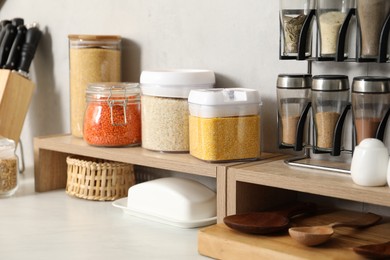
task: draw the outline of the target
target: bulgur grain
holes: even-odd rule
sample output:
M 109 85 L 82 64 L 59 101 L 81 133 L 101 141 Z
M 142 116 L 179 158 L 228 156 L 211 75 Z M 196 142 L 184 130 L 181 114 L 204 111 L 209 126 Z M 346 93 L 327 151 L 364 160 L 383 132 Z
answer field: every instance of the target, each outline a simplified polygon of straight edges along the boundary
M 17 162 L 16 158 L 13 158 L 9 159 L 0 159 L 0 194 L 4 193 L 5 194 L 11 191 L 17 187 L 17 177 L 18 171 L 17 166 Z
M 291 145 L 296 143 L 296 137 L 297 127 L 300 117 L 301 116 L 283 116 L 282 119 L 282 143 Z
M 334 131 L 338 120 L 340 116 L 340 114 L 336 112 L 320 112 L 315 114 L 316 132 L 317 132 L 316 137 L 316 146 L 319 148 L 324 148 L 328 149 L 333 147 L 333 141 Z

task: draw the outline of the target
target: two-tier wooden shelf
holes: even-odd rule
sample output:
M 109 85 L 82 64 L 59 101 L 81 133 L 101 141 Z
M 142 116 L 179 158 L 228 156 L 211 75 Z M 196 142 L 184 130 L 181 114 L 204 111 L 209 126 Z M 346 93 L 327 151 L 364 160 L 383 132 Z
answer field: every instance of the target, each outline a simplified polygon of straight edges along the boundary
M 204 162 L 186 154 L 159 153 L 146 150 L 140 147 L 112 148 L 96 147 L 86 144 L 82 139 L 73 137 L 69 135 L 57 135 L 59 136 L 39 137 L 34 139 L 35 157 L 35 183 L 36 191 L 41 192 L 57 189 L 65 188 L 67 167 L 65 158 L 70 155 L 78 155 L 123 162 L 141 166 L 174 171 L 208 177 L 216 179 L 218 224 L 199 230 L 199 253 L 213 258 L 228 259 L 289 259 L 362 259 L 351 250 L 353 246 L 390 240 L 390 223 L 384 223 L 369 230 L 365 233 L 353 232 L 349 229 L 339 229 L 333 242 L 322 247 L 310 248 L 299 245 L 286 234 L 279 236 L 258 236 L 243 234 L 227 228 L 223 223 L 223 218 L 227 215 L 270 208 L 291 201 L 299 199 L 303 196 L 308 195 L 316 198 L 341 199 L 352 203 L 357 202 L 378 205 L 390 210 L 390 187 L 364 187 L 356 185 L 348 174 L 335 173 L 319 170 L 292 167 L 285 164 L 286 155 L 267 153 L 262 153 L 262 157 L 259 161 L 230 163 L 212 163 Z M 301 223 L 310 224 L 325 223 L 347 217 L 355 212 L 335 212 L 330 215 L 320 215 Z

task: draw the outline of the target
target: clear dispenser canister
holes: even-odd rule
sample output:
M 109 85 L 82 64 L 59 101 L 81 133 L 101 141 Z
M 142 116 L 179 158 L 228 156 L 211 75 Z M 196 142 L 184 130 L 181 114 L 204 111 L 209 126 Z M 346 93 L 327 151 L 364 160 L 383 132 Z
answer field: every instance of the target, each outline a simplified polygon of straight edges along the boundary
M 384 26 L 386 20 L 390 12 L 390 0 L 357 0 L 357 13 L 358 23 L 360 31 L 360 57 L 365 58 L 377 58 L 379 54 L 379 49 L 381 33 Z
M 121 36 L 99 35 L 69 35 L 69 55 L 70 77 L 70 104 L 71 126 L 71 132 L 73 136 L 79 137 L 83 137 L 83 119 L 86 106 L 85 94 L 88 84 L 98 82 L 121 82 Z
M 279 74 L 277 81 L 278 116 L 279 130 L 280 135 L 279 140 L 282 146 L 292 147 L 296 144 L 297 126 L 303 112 L 311 100 L 310 90 L 311 88 L 311 75 L 307 74 Z
M 390 107 L 390 78 L 386 77 L 363 76 L 361 77 L 354 77 L 352 85 L 352 105 L 356 138 L 356 144 L 358 145 L 364 138 L 375 138 L 380 124 Z
M 349 104 L 349 85 L 348 76 L 344 75 L 315 75 L 312 80 L 312 107 L 315 129 L 315 143 L 314 145 L 316 149 L 326 151 L 331 151 L 333 147 L 334 143 L 335 130 L 341 115 Z
M 354 8 L 354 0 L 346 0 L 342 1 L 338 0 L 318 0 L 317 3 L 317 25 L 319 29 L 320 37 L 320 48 L 319 53 L 321 57 L 334 57 L 337 52 L 337 46 L 339 39 L 340 34 L 340 30 L 348 14 L 352 8 Z M 347 48 L 348 44 L 345 45 L 343 56 L 347 56 Z
M 304 24 L 308 21 L 309 25 L 308 29 L 304 34 L 304 39 L 305 44 L 304 53 L 305 57 L 311 56 L 311 43 L 312 41 L 310 20 L 308 20 L 309 14 L 315 9 L 315 0 L 280 0 L 280 19 L 281 41 L 281 52 L 283 56 L 297 57 L 299 50 L 299 44 L 301 33 L 304 27 Z

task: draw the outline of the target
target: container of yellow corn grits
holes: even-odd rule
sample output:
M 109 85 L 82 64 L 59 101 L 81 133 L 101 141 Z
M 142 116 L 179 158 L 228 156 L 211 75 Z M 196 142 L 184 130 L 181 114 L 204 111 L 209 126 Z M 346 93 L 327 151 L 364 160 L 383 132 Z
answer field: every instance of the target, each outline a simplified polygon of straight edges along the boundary
M 260 118 L 261 100 L 258 91 L 253 89 L 237 88 L 229 88 L 221 89 L 209 89 L 191 90 L 188 100 L 190 113 L 189 122 L 190 154 L 199 159 L 210 162 L 224 162 L 246 160 L 254 160 L 260 158 Z

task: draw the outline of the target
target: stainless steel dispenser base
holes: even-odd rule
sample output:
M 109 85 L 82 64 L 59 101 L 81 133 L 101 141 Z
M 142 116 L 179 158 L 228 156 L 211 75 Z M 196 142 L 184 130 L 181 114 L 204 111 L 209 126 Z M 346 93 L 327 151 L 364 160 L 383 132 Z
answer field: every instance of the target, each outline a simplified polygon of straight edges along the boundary
M 312 159 L 310 156 L 308 147 L 305 150 L 305 154 L 302 156 L 296 157 L 289 159 L 284 160 L 284 161 L 287 165 L 292 166 L 313 169 L 322 170 L 340 173 L 349 174 L 350 174 L 350 164 L 345 162 L 335 162 L 316 159 Z

